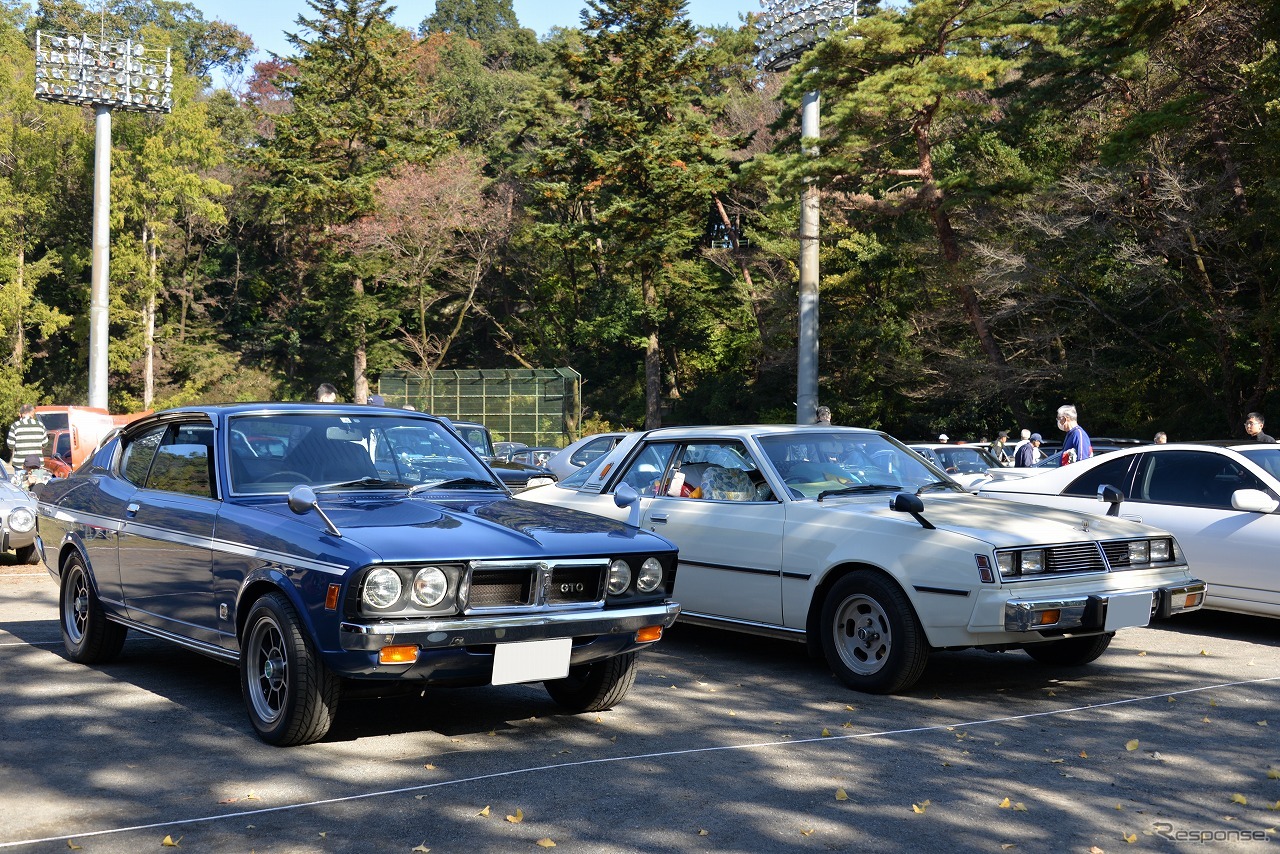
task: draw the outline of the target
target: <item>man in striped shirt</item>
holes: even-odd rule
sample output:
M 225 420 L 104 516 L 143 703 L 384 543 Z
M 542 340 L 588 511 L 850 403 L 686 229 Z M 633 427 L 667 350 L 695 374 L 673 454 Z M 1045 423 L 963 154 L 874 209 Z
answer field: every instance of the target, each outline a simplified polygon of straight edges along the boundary
M 7 444 L 12 452 L 11 460 L 15 466 L 21 466 L 28 455 L 44 456 L 43 447 L 47 438 L 47 431 L 43 424 L 35 417 L 34 405 L 24 403 L 20 408 L 20 418 L 11 425 L 7 438 Z

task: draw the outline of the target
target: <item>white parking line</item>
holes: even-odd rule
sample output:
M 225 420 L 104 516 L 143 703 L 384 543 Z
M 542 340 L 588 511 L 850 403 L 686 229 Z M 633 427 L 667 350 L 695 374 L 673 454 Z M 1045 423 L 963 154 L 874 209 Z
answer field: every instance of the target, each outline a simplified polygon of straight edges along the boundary
M 707 747 L 591 759 L 513 769 L 451 780 L 245 811 L 203 816 L 56 836 L 0 843 L 0 849 L 51 842 L 78 840 L 100 836 L 184 825 L 207 823 L 310 808 L 423 791 L 526 774 L 613 763 L 662 759 L 710 753 L 895 736 L 1008 723 L 1108 708 L 1204 692 L 1280 681 L 1280 676 L 1218 684 L 1034 713 L 874 732 Z

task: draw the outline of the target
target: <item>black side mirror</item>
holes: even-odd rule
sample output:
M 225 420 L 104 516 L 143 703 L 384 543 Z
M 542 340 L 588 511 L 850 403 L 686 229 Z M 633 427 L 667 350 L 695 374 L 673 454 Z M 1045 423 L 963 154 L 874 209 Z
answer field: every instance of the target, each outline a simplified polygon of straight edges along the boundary
M 934 530 L 935 526 L 923 517 L 924 504 L 920 496 L 907 493 L 897 493 L 890 499 L 889 508 L 894 511 L 908 513 L 914 517 L 925 529 Z
M 1108 516 L 1118 516 L 1120 504 L 1125 500 L 1125 495 L 1121 490 L 1109 484 L 1103 484 L 1098 487 L 1097 496 L 1098 500 L 1111 504 L 1106 514 Z

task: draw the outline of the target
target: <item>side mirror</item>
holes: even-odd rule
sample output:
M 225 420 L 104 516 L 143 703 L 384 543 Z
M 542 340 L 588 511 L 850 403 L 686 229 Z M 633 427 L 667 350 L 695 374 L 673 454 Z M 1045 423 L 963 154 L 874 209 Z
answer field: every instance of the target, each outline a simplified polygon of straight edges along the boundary
M 1276 510 L 1279 503 L 1265 492 L 1254 489 L 1241 489 L 1232 493 L 1231 501 L 1234 509 L 1247 512 L 1270 513 Z
M 624 482 L 619 484 L 614 493 L 614 503 L 620 508 L 631 507 L 627 524 L 635 527 L 639 527 L 641 508 L 637 491 L 630 485 Z
M 341 533 L 319 506 L 316 494 L 312 487 L 306 484 L 298 484 L 291 489 L 286 497 L 289 509 L 297 515 L 304 515 L 313 511 L 319 515 L 325 523 L 328 531 L 335 536 L 342 537 Z
M 1111 504 L 1106 514 L 1108 516 L 1119 516 L 1119 505 L 1125 500 L 1125 496 L 1123 492 L 1117 488 L 1109 484 L 1103 484 L 1098 487 L 1097 496 L 1099 501 Z
M 920 496 L 907 493 L 897 493 L 890 499 L 889 508 L 896 512 L 910 513 L 925 529 L 934 530 L 935 526 L 923 517 L 924 504 Z

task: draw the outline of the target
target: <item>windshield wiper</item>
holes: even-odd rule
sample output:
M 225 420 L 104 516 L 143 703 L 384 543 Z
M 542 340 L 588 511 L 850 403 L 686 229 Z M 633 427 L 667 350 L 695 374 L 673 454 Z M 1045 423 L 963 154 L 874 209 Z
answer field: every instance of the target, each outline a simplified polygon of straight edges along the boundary
M 425 490 L 462 488 L 474 486 L 501 488 L 498 484 L 491 480 L 469 477 L 460 477 L 432 483 L 423 483 L 412 486 L 409 491 L 409 496 Z
M 409 488 L 413 485 L 396 480 L 387 480 L 375 477 L 368 476 L 353 480 L 318 485 L 312 488 L 316 491 L 358 487 L 385 488 Z
M 953 482 L 947 481 L 934 481 L 922 485 L 917 489 L 915 494 L 918 495 L 936 488 L 956 488 L 959 486 Z
M 859 484 L 837 489 L 827 490 L 821 491 L 817 497 L 820 502 L 825 496 L 877 492 L 887 490 L 894 490 L 901 489 L 901 486 L 896 484 L 880 484 L 872 483 L 870 484 Z

